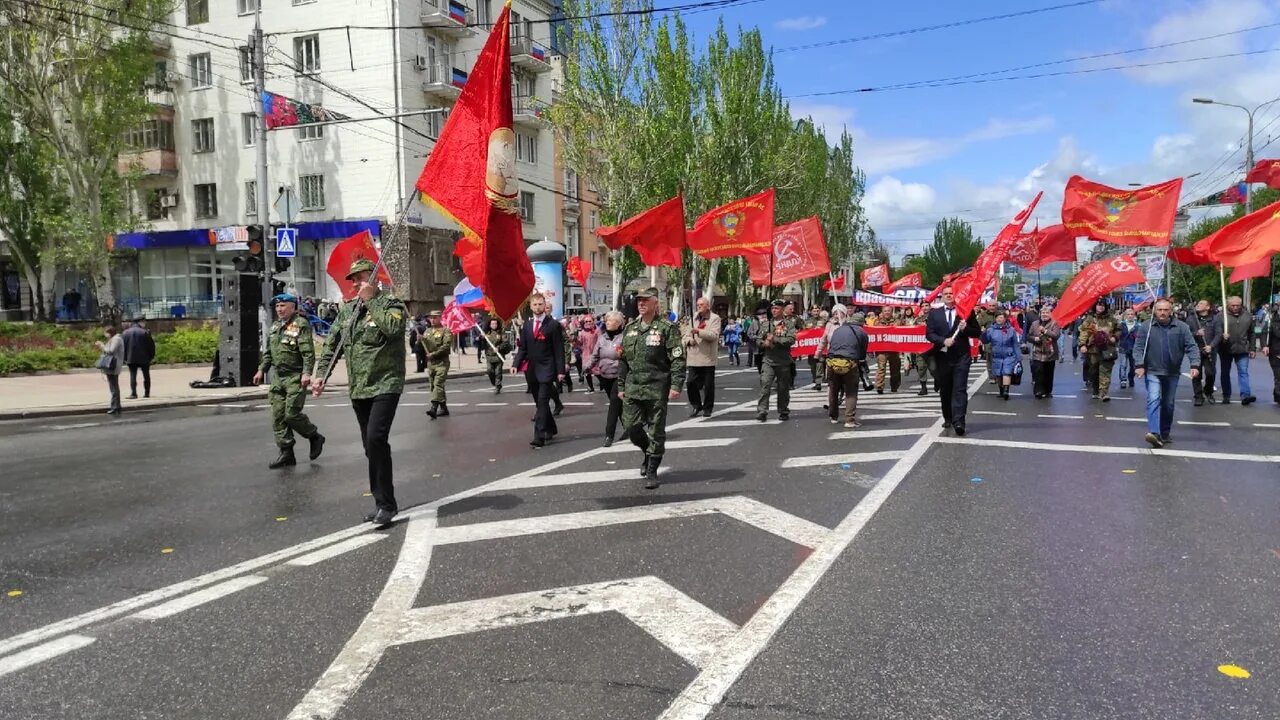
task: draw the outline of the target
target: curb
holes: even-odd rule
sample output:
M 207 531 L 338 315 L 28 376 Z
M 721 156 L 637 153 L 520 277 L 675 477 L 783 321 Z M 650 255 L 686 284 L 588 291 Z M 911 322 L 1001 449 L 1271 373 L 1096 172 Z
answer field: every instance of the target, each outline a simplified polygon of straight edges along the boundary
M 101 402 L 91 405 L 85 405 L 0 411 L 0 421 L 10 420 L 33 419 L 98 414 L 102 413 Z M 137 405 L 133 409 L 160 409 L 198 405 L 221 404 L 231 404 L 246 400 L 265 399 L 268 395 L 267 389 L 247 391 L 243 394 L 229 397 L 190 397 L 150 402 L 144 405 Z M 469 369 L 450 374 L 449 379 L 475 377 L 484 377 L 488 371 L 484 369 Z M 419 385 L 429 383 L 429 378 L 415 374 L 406 377 L 405 385 Z M 347 385 L 334 385 L 333 388 L 345 388 Z

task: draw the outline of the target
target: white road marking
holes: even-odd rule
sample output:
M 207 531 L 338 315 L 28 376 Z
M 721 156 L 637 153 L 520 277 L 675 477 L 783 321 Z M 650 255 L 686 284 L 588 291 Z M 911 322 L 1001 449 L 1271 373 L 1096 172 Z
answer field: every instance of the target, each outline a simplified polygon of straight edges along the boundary
M 936 410 L 929 412 L 922 411 L 918 412 L 884 413 L 874 414 L 860 414 L 857 416 L 859 420 L 882 420 L 905 419 L 935 419 L 940 416 L 940 412 Z
M 81 635 L 71 634 L 0 659 L 0 677 L 7 675 L 89 645 L 95 642 L 95 638 Z
M 1052 414 L 1038 414 L 1036 417 L 1050 419 L 1073 419 L 1080 420 L 1084 419 L 1084 415 L 1074 415 Z
M 719 645 L 738 630 L 736 625 L 658 578 L 639 577 L 578 586 L 541 590 L 499 597 L 414 609 L 403 614 L 406 624 L 392 642 L 399 644 L 423 641 L 463 634 L 607 612 L 618 612 L 695 667 L 702 667 L 712 660 Z
M 524 407 L 533 407 L 537 404 L 534 402 L 522 402 L 517 404 L 519 405 L 517 406 Z
M 691 449 L 727 446 L 738 442 L 739 438 L 708 438 L 704 439 L 670 440 L 666 442 L 665 447 L 667 451 L 679 449 Z M 602 448 L 601 452 L 606 454 L 639 451 L 636 447 L 629 443 Z
M 763 422 L 758 421 L 753 419 L 749 420 L 708 420 L 701 422 L 691 422 L 691 427 L 704 428 L 718 428 L 747 427 L 759 425 L 776 425 L 782 422 L 780 419 L 770 418 Z
M 1065 395 L 1053 394 L 1052 397 L 1055 398 L 1068 398 L 1073 399 L 1079 396 L 1075 395 L 1077 394 Z
M 1027 449 L 1066 452 L 1080 452 L 1100 454 L 1150 455 L 1197 459 L 1223 460 L 1247 462 L 1276 463 L 1280 461 L 1280 456 L 1256 454 L 1257 455 L 1181 450 L 1118 446 L 1075 445 L 1051 443 L 1040 443 L 980 438 L 939 437 L 936 442 L 950 444 L 971 445 L 1003 449 Z
M 487 402 L 485 403 L 477 403 L 475 407 L 502 407 L 509 406 L 511 403 L 501 402 Z
M 1229 427 L 1231 423 L 1218 421 L 1186 421 L 1180 420 L 1175 422 L 1180 425 L 1193 426 L 1224 427 Z
M 1133 422 L 1138 422 L 1142 423 L 1148 419 L 1141 417 L 1137 418 L 1131 417 L 1105 416 L 1104 419 L 1110 421 Z
M 406 403 L 399 403 L 399 407 L 424 407 L 428 405 L 428 403 L 404 402 Z
M 828 436 L 828 440 L 843 440 L 873 438 L 897 437 L 923 434 L 927 428 L 903 428 L 904 429 L 868 430 L 861 429 L 833 432 Z
M 902 459 L 905 455 L 905 451 L 883 451 L 875 452 L 810 456 L 788 458 L 783 461 L 780 467 L 785 468 L 795 468 L 821 466 L 841 464 L 873 462 Z
M 245 575 L 183 596 L 165 603 L 147 608 L 134 614 L 133 617 L 145 620 L 157 620 L 169 617 L 269 580 L 266 576 L 254 575 Z
M 968 411 L 970 414 L 979 415 L 1006 416 L 1016 416 L 1017 412 L 995 411 L 977 410 Z
M 350 406 L 346 403 L 328 403 L 323 406 L 326 407 L 345 407 Z
M 723 388 L 718 388 L 718 390 L 733 391 L 752 391 L 759 392 L 759 387 L 725 387 Z
M 43 429 L 56 430 L 64 430 L 79 429 L 98 426 L 108 424 L 104 422 L 84 422 L 80 423 L 60 425 L 50 425 L 42 426 Z
M 587 407 L 595 405 L 595 403 L 589 402 L 564 402 L 563 405 L 568 406 L 585 406 Z
M 287 561 L 286 565 L 308 567 L 376 542 L 385 538 L 385 534 L 378 533 L 358 536 L 329 546 L 325 548 Z
M 632 479 L 638 480 L 640 476 L 638 467 L 633 470 L 616 470 L 590 471 L 532 476 L 520 476 L 504 479 L 490 485 L 488 491 L 523 489 L 569 485 L 610 482 Z M 659 468 L 659 475 L 665 474 L 670 468 Z
M 1270 423 L 1253 423 L 1254 428 L 1255 427 L 1273 429 L 1280 428 L 1280 424 Z
M 941 432 L 940 418 L 904 455 L 885 476 L 845 517 L 821 546 L 815 549 L 739 631 L 719 646 L 717 653 L 658 720 L 702 720 L 715 709 L 729 689 L 796 610 L 800 604 L 918 462 Z M 981 386 L 981 379 L 972 382 L 968 391 L 971 397 Z

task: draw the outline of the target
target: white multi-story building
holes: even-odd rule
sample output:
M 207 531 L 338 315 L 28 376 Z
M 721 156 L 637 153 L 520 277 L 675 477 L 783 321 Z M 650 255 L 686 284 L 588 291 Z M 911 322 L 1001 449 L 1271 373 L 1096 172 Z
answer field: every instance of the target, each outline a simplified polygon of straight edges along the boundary
M 420 203 L 414 185 L 442 127 L 502 7 L 502 0 L 274 0 L 262 3 L 261 22 L 266 37 L 266 91 L 357 119 L 438 109 L 435 114 L 269 131 L 268 182 L 273 203 L 281 187 L 290 188 L 298 201 L 299 247 L 291 278 L 299 294 L 335 299 L 338 290 L 323 272 L 328 253 L 336 242 L 365 229 L 387 246 L 396 220 L 404 214 L 411 229 L 398 238 L 401 247 L 383 247 L 402 295 L 418 305 L 437 304 L 459 278 L 452 252 L 453 223 Z M 232 253 L 218 252 L 210 242 L 209 230 L 264 222 L 256 197 L 256 116 L 263 104 L 254 95 L 249 40 L 260 0 L 184 0 L 156 40 L 157 73 L 148 90 L 157 114 L 129 138 L 136 151 L 120 161 L 140 165 L 144 176 L 136 203 L 146 227 L 115 236 L 115 248 L 139 251 L 116 266 L 116 290 L 127 310 L 167 316 L 179 304 L 190 314 L 212 315 Z M 551 15 L 556 5 L 545 0 L 514 0 L 511 33 L 513 100 L 526 242 L 556 237 L 553 133 L 542 116 L 551 95 Z M 270 223 L 281 224 L 280 205 L 270 210 Z

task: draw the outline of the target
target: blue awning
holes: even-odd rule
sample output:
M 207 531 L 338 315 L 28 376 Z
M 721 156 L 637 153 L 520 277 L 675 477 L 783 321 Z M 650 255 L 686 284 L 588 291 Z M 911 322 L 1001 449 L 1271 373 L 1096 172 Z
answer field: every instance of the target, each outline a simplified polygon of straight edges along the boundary
M 114 236 L 113 249 L 133 249 L 137 250 L 182 247 L 210 246 L 209 236 L 211 228 L 196 229 L 149 232 L 136 232 L 120 233 Z M 376 238 L 380 237 L 381 221 L 372 219 L 361 220 L 302 223 L 295 226 L 298 230 L 298 240 L 314 242 L 344 239 L 363 231 L 367 230 Z

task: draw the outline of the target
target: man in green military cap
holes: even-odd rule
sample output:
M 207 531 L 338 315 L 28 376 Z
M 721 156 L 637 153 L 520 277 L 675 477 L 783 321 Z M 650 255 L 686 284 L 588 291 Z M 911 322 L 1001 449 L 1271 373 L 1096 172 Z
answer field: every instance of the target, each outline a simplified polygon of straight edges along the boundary
M 428 315 L 429 329 L 422 335 L 421 340 L 426 351 L 428 365 L 427 369 L 431 395 L 431 406 L 425 413 L 434 420 L 439 416 L 449 416 L 445 386 L 450 365 L 450 354 L 453 342 L 452 332 L 442 324 L 442 310 L 433 310 Z
M 779 418 L 784 421 L 789 419 L 789 403 L 792 359 L 791 350 L 796 338 L 796 326 L 784 316 L 786 301 L 779 299 L 772 302 L 770 319 L 764 323 L 761 333 L 760 352 L 764 357 L 760 379 L 760 395 L 757 405 L 757 420 L 763 422 L 767 419 L 771 392 L 776 384 Z
M 317 397 L 322 393 L 338 354 L 346 354 L 349 396 L 358 421 L 368 463 L 369 482 L 376 509 L 364 519 L 381 526 L 388 525 L 398 511 L 394 493 L 391 450 L 389 442 L 391 427 L 404 386 L 406 353 L 405 342 L 406 311 L 403 302 L 393 294 L 380 289 L 375 278 L 376 265 L 362 257 L 352 263 L 347 279 L 354 282 L 357 297 L 343 303 L 331 327 L 331 332 L 316 366 L 322 374 L 313 383 L 313 395 Z
M 315 360 L 312 329 L 306 318 L 297 312 L 298 300 L 291 294 L 279 294 L 272 299 L 277 318 L 269 330 L 266 347 L 259 368 L 252 381 L 254 385 L 260 385 L 268 371 L 273 370 L 269 393 L 274 437 L 280 452 L 278 457 L 268 465 L 274 469 L 297 464 L 294 452 L 295 433 L 309 440 L 310 447 L 309 458 L 314 461 L 321 453 L 326 439 L 303 412 L 305 396 L 311 382 L 311 371 Z
M 621 390 L 617 395 L 623 402 L 621 417 L 624 429 L 631 441 L 645 452 L 642 468 L 645 489 L 656 489 L 659 485 L 657 473 L 665 448 L 665 425 L 669 400 L 678 398 L 685 380 L 686 362 L 679 326 L 658 315 L 658 290 L 652 286 L 636 293 L 638 316 L 624 328 L 618 380 Z
M 502 393 L 503 379 L 505 356 L 511 352 L 512 344 L 508 334 L 504 331 L 502 320 L 498 318 L 490 318 L 484 336 L 486 340 L 484 350 L 487 359 L 488 377 L 495 390 L 495 394 Z

